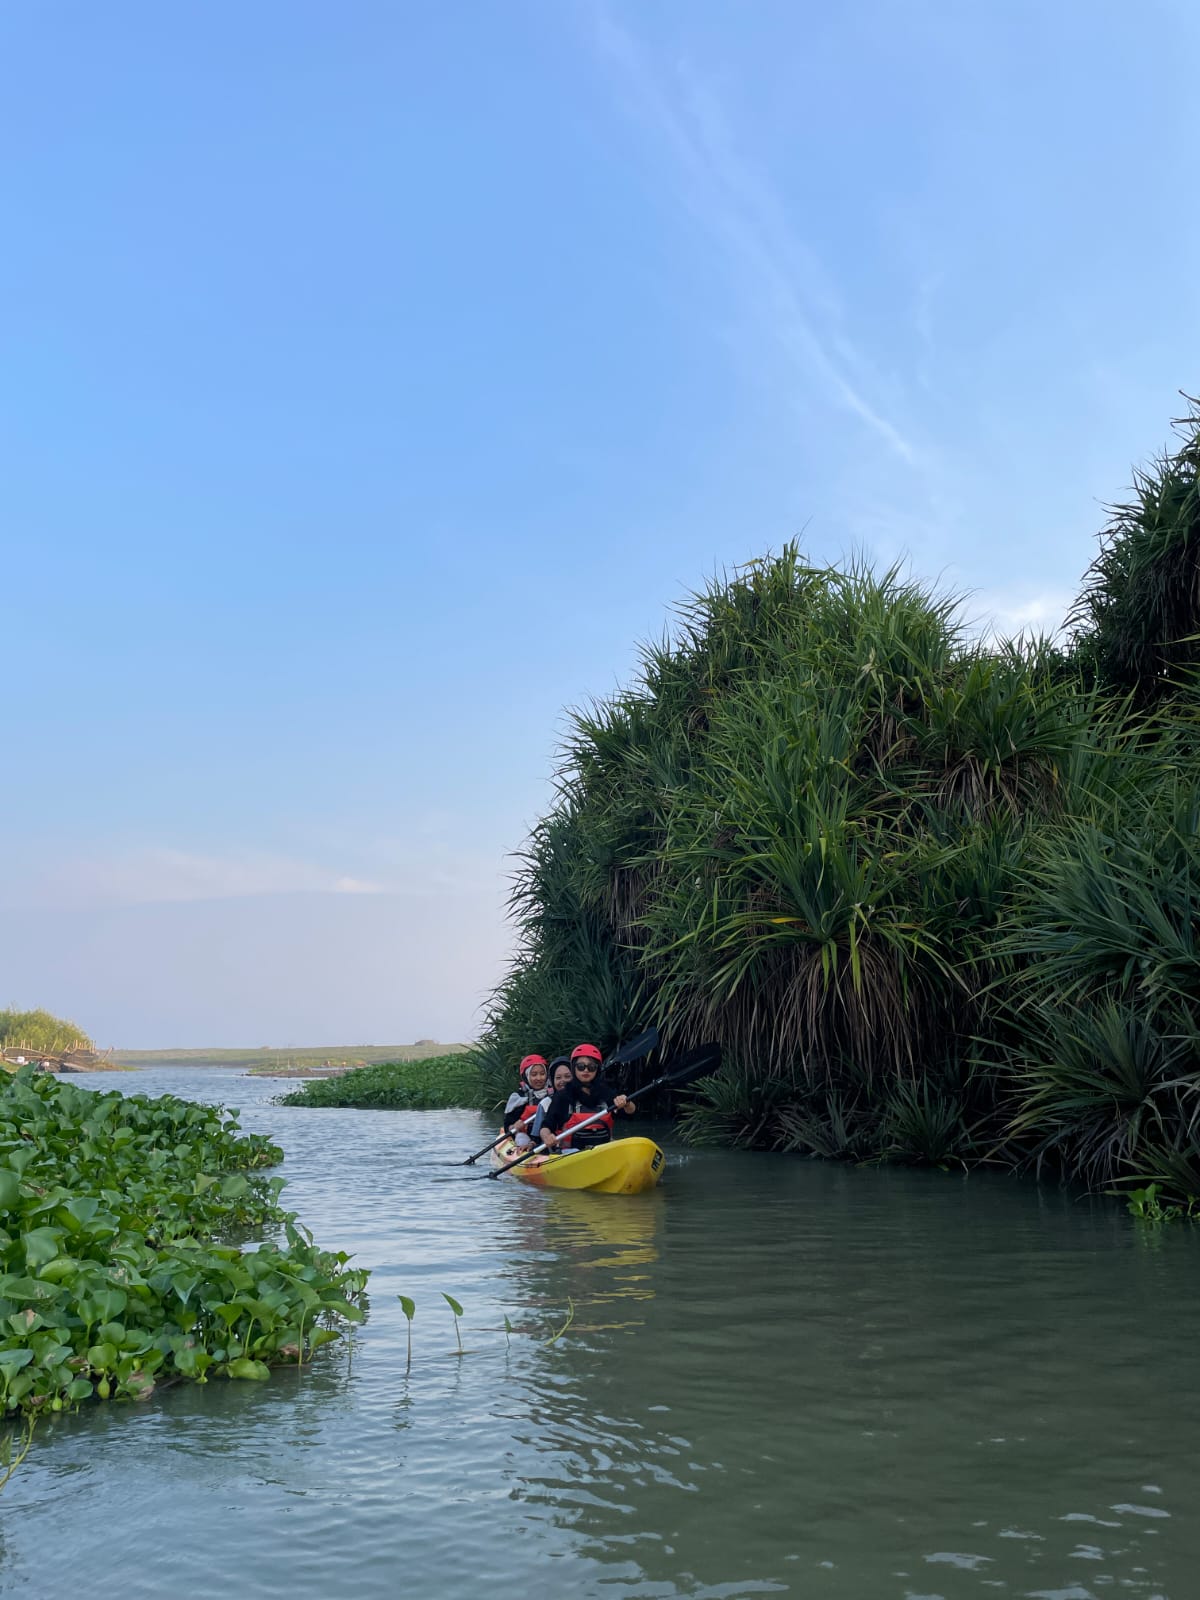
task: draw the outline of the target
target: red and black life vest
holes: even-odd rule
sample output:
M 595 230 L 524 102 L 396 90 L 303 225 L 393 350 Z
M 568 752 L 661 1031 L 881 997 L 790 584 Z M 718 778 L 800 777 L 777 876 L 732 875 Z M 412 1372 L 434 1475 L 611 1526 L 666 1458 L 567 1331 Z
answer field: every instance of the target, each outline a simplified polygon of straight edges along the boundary
M 571 1112 L 558 1135 L 561 1141 L 569 1141 L 578 1149 L 609 1142 L 613 1134 L 614 1121 L 611 1111 L 605 1110 L 604 1115 L 589 1123 L 576 1138 L 572 1138 L 572 1129 L 595 1115 L 602 1108 L 594 1105 L 590 1106 L 585 1102 L 577 1101 L 572 1103 Z

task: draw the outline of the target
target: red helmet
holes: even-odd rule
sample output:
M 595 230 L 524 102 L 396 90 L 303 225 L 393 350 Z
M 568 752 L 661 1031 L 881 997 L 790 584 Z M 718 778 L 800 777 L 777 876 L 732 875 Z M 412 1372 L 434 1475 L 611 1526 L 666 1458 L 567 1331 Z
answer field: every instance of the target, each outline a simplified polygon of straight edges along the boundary
M 602 1052 L 592 1043 L 583 1043 L 576 1046 L 573 1050 L 570 1058 L 572 1062 L 582 1058 L 592 1060 L 598 1063 L 602 1062 Z
M 538 1064 L 545 1066 L 547 1065 L 546 1058 L 539 1054 L 530 1054 L 521 1059 L 519 1066 L 519 1074 L 522 1078 L 527 1070 L 533 1065 Z

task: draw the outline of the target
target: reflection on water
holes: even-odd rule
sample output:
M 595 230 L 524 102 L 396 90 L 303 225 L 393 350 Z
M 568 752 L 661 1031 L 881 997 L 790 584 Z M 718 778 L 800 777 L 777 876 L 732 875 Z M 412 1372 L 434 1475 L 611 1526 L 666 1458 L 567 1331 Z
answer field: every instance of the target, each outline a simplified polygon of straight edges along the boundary
M 0 1501 L 0 1594 L 122 1596 L 440 1596 L 721 1597 L 779 1594 L 846 1600 L 951 1600 L 995 1594 L 1093 1600 L 1112 1594 L 1187 1600 L 1200 1593 L 1193 1345 L 1200 1303 L 1197 1229 L 1146 1238 L 1117 1210 L 1004 1179 L 844 1169 L 738 1154 L 677 1152 L 663 1188 L 636 1198 L 539 1191 L 430 1162 L 476 1149 L 487 1127 L 472 1113 L 307 1112 L 265 1104 L 276 1086 L 223 1072 L 147 1073 L 123 1082 L 242 1104 L 246 1127 L 274 1131 L 288 1152 L 289 1200 L 322 1241 L 353 1250 L 373 1271 L 369 1317 L 353 1348 L 267 1383 L 168 1390 L 147 1407 L 95 1409 L 51 1426 Z M 401 1291 L 418 1302 L 407 1375 Z M 443 1290 L 466 1307 L 460 1359 Z
M 643 1308 L 635 1303 L 653 1298 L 655 1292 L 652 1268 L 660 1257 L 656 1240 L 664 1221 L 663 1194 L 654 1192 L 638 1196 L 596 1196 L 570 1191 L 546 1193 L 537 1226 L 541 1245 L 550 1253 L 544 1293 L 548 1301 L 560 1304 L 565 1290 L 574 1312 L 571 1326 L 576 1336 L 585 1332 L 643 1327 Z M 528 1295 L 536 1285 L 536 1271 L 521 1271 L 523 1293 Z M 598 1198 L 613 1201 L 609 1206 L 599 1205 Z

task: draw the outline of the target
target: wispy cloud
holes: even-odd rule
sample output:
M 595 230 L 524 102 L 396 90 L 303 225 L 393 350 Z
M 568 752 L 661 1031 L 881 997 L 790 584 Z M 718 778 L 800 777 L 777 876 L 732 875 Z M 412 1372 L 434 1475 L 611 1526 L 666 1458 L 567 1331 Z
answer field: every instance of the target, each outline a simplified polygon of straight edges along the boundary
M 1075 598 L 1071 591 L 1065 589 L 988 591 L 974 595 L 964 607 L 967 629 L 983 638 L 1014 638 L 1024 635 L 1043 635 L 1054 638 L 1062 632 L 1065 619 Z
M 198 851 L 152 843 L 138 844 L 98 843 L 86 852 L 56 853 L 47 845 L 7 868 L 0 882 L 0 905 L 8 907 L 93 907 L 220 900 L 304 893 L 343 896 L 399 895 L 427 899 L 466 894 L 493 895 L 498 906 L 503 898 L 508 864 L 501 847 L 489 848 L 482 839 L 462 841 L 465 823 L 452 830 L 450 817 L 421 820 L 405 838 L 366 834 L 326 824 L 294 829 L 288 852 L 245 849 Z
M 741 158 L 719 98 L 691 65 L 680 65 L 671 76 L 662 71 L 644 46 L 601 0 L 596 0 L 591 13 L 597 46 L 628 108 L 670 159 L 682 182 L 683 196 L 698 221 L 724 248 L 748 303 L 769 320 L 771 335 L 803 381 L 816 383 L 906 463 L 916 464 L 918 450 L 906 432 L 874 395 L 880 386 L 865 355 L 844 329 L 838 296 L 816 256 L 795 231 L 768 179 Z
M 282 894 L 305 891 L 335 894 L 377 894 L 385 891 L 381 883 L 336 872 L 309 862 L 264 853 L 202 854 L 154 845 L 58 862 L 9 889 L 21 903 L 59 903 L 67 906 L 136 904 L 193 901 Z

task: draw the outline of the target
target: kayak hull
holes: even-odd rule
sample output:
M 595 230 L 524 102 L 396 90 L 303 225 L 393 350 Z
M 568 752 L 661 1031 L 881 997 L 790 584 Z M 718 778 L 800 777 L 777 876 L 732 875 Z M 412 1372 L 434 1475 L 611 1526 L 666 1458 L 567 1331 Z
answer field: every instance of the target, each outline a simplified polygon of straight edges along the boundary
M 513 1170 L 512 1177 L 541 1188 L 581 1190 L 610 1194 L 634 1194 L 647 1191 L 658 1184 L 665 1168 L 665 1155 L 653 1141 L 642 1137 L 627 1137 L 576 1153 L 536 1156 Z M 493 1167 L 503 1167 L 520 1153 L 511 1141 L 506 1141 L 492 1156 Z

